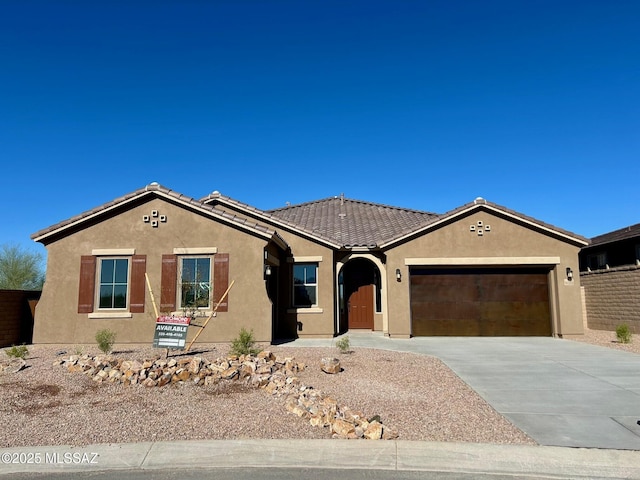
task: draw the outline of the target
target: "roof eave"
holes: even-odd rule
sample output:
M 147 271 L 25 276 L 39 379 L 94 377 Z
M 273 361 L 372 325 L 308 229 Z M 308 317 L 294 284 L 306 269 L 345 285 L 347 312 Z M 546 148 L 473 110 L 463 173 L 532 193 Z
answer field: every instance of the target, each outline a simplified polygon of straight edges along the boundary
M 210 195 L 202 199 L 203 203 L 209 200 L 215 200 L 222 204 L 235 208 L 242 211 L 247 214 L 255 215 L 261 218 L 264 222 L 268 222 L 295 233 L 323 244 L 331 248 L 337 249 L 341 248 L 341 245 L 331 241 L 331 240 L 308 231 L 288 222 L 283 221 L 277 217 L 270 214 L 264 211 L 243 203 L 231 198 L 218 193 L 214 195 Z
M 256 234 L 266 239 L 272 239 L 276 234 L 275 230 L 268 229 L 267 227 L 256 224 L 247 223 L 246 219 L 242 219 L 238 217 L 224 215 L 224 213 L 216 211 L 213 207 L 207 206 L 194 199 L 172 191 L 163 189 L 145 187 L 145 188 L 132 195 L 124 197 L 121 201 L 115 201 L 104 208 L 98 207 L 85 215 L 81 214 L 60 225 L 60 227 L 52 230 L 45 229 L 35 233 L 30 237 L 37 242 L 44 243 L 49 238 L 57 236 L 84 223 L 105 215 L 114 210 L 119 209 L 128 204 L 150 195 L 164 198 L 173 202 L 179 203 L 185 207 L 194 209 L 212 218 L 222 221 L 227 224 L 235 227 L 243 229 L 251 233 Z
M 429 230 L 433 230 L 444 224 L 449 223 L 459 217 L 464 216 L 475 210 L 486 209 L 528 225 L 532 228 L 544 231 L 554 236 L 559 237 L 568 242 L 573 243 L 579 246 L 585 246 L 589 244 L 589 240 L 575 235 L 571 235 L 566 232 L 556 229 L 550 227 L 541 223 L 533 221 L 523 216 L 513 213 L 489 203 L 479 203 L 475 202 L 461 207 L 437 218 L 412 232 L 408 232 L 399 237 L 390 240 L 379 246 L 382 248 L 389 248 L 405 241 Z

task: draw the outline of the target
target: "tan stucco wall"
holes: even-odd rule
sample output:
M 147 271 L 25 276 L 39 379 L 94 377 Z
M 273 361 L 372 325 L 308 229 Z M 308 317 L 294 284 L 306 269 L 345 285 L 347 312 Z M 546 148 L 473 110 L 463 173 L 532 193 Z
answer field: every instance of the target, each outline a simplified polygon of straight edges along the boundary
M 287 322 L 295 326 L 297 335 L 301 337 L 328 337 L 333 336 L 335 329 L 335 317 L 334 313 L 335 295 L 333 250 L 323 245 L 305 238 L 294 233 L 285 231 L 278 231 L 290 247 L 292 259 L 299 260 L 299 259 L 313 261 L 321 259 L 318 263 L 318 307 L 310 309 L 301 308 L 297 309 L 292 308 L 293 298 L 293 291 L 284 292 Z M 291 260 L 283 265 L 283 274 L 288 276 L 292 285 L 292 265 Z
M 162 254 L 172 254 L 174 248 L 216 247 L 218 253 L 229 253 L 229 280 L 235 283 L 229 294 L 229 312 L 218 312 L 198 338 L 198 342 L 226 342 L 237 336 L 241 326 L 253 330 L 257 341 L 271 341 L 271 304 L 266 293 L 263 274 L 264 250 L 268 240 L 200 215 L 157 197 L 144 203 L 47 245 L 47 275 L 40 302 L 37 306 L 33 339 L 34 343 L 93 343 L 95 332 L 106 327 L 117 333 L 116 343 L 152 343 L 155 318 L 149 292 L 146 292 L 145 313 L 122 319 L 90 319 L 87 314 L 77 314 L 80 262 L 81 255 L 91 255 L 93 249 L 135 248 L 135 254 L 146 255 L 146 269 L 159 309 Z M 149 215 L 153 209 L 166 216 L 168 221 L 155 228 L 141 220 L 144 215 Z M 189 339 L 198 331 L 192 326 Z
M 559 257 L 559 263 L 554 265 L 550 278 L 550 304 L 553 316 L 558 325 L 553 327 L 554 335 L 574 335 L 583 333 L 578 262 L 578 247 L 514 222 L 488 211 L 476 211 L 469 215 L 387 251 L 387 267 L 389 318 L 389 336 L 405 337 L 411 334 L 409 267 L 404 260 L 408 258 L 443 259 L 462 258 L 486 258 L 494 260 L 498 257 L 507 259 L 509 265 L 515 258 L 538 257 Z M 482 236 L 470 231 L 470 225 L 477 225 L 477 221 L 483 221 L 483 226 L 490 225 L 491 229 Z M 566 281 L 566 267 L 570 267 L 574 273 L 574 280 L 570 282 Z M 396 269 L 400 269 L 402 276 L 401 282 L 397 282 L 395 276 Z M 496 264 L 492 262 L 496 267 L 500 265 L 499 259 Z

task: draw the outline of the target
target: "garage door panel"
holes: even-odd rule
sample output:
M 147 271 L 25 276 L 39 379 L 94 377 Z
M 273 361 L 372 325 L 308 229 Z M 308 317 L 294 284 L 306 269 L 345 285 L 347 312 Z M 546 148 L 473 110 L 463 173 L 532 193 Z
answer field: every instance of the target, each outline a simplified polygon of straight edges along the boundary
M 496 302 L 548 302 L 548 289 L 546 285 L 500 285 L 495 287 L 487 288 L 483 285 L 477 295 L 478 300 Z
M 478 308 L 480 304 L 477 302 L 422 302 L 414 304 L 414 311 L 416 315 L 423 317 L 428 315 L 432 318 L 436 319 L 441 318 L 455 319 L 459 320 L 466 319 L 476 319 L 480 313 Z
M 548 270 L 531 268 L 523 269 L 420 269 L 411 271 L 411 310 L 413 335 L 516 336 L 524 335 L 547 336 L 551 335 L 548 282 Z
M 454 285 L 456 284 L 446 285 L 439 284 L 433 285 L 423 284 L 424 290 L 418 301 L 454 302 L 459 302 L 462 298 L 466 301 L 478 301 L 480 293 L 478 287 L 475 285 Z
M 457 320 L 442 318 L 435 318 L 428 323 L 422 322 L 416 325 L 413 334 L 415 336 L 481 336 L 482 334 L 480 325 L 478 321 L 467 319 Z

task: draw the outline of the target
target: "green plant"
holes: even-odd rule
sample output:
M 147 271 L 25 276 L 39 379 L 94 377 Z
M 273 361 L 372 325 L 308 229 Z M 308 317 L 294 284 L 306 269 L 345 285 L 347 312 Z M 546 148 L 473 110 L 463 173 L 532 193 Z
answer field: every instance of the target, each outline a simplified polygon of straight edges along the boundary
M 28 348 L 26 345 L 22 345 L 18 346 L 13 345 L 12 347 L 5 349 L 5 352 L 9 357 L 14 358 L 19 358 L 23 360 L 27 357 L 28 353 Z
M 630 343 L 632 338 L 632 334 L 628 325 L 624 324 L 622 324 L 617 327 L 616 328 L 616 335 L 619 342 L 625 344 Z
M 232 340 L 230 353 L 238 355 L 254 355 L 260 352 L 261 349 L 255 348 L 255 341 L 253 331 L 254 330 L 248 331 L 244 328 L 242 328 L 239 333 L 238 337 Z
M 347 353 L 349 351 L 350 345 L 350 341 L 348 335 L 346 335 L 335 341 L 337 342 L 336 343 L 336 347 L 343 353 Z
M 112 351 L 112 348 L 115 341 L 116 336 L 115 332 L 108 329 L 103 329 L 96 332 L 95 339 L 99 348 L 103 353 L 108 354 Z
M 73 348 L 74 354 L 78 356 L 82 356 L 84 353 L 84 347 L 81 345 L 75 345 Z

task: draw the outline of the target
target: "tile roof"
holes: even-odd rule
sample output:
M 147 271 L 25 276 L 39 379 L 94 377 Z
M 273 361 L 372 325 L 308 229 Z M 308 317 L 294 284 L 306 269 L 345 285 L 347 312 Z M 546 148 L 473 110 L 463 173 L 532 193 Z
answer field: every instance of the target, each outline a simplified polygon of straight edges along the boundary
M 275 228 L 280 227 L 293 230 L 326 243 L 335 248 L 385 248 L 416 235 L 474 209 L 485 208 L 496 211 L 579 244 L 588 245 L 587 239 L 479 198 L 474 201 L 441 215 L 428 212 L 345 198 L 340 196 L 264 211 L 222 195 L 217 191 L 199 200 L 181 194 L 156 183 L 152 183 L 140 189 L 35 233 L 31 237 L 34 241 L 44 242 L 87 220 L 105 214 L 114 209 L 148 195 L 155 195 L 173 200 L 183 205 L 242 228 L 250 230 L 257 234 L 274 239 L 283 246 L 287 244 Z M 609 237 L 615 234 L 633 236 L 627 232 L 640 233 L 640 224 L 596 238 Z M 243 217 L 235 212 L 240 211 Z
M 575 243 L 585 245 L 590 241 L 586 238 L 569 231 L 562 229 L 494 203 L 479 197 L 473 201 L 440 215 L 435 216 L 427 220 L 421 225 L 416 228 L 405 230 L 388 239 L 382 246 L 387 247 L 408 237 L 418 234 L 435 226 L 451 220 L 460 215 L 482 208 L 506 215 L 522 222 L 565 238 Z
M 284 207 L 266 212 L 272 216 L 298 226 L 306 231 L 325 238 L 331 239 L 338 245 L 348 247 L 377 247 L 400 232 L 414 229 L 439 216 L 432 213 L 362 201 L 337 196 L 315 201 Z
M 106 213 L 113 209 L 147 195 L 156 195 L 172 199 L 186 206 L 191 207 L 235 225 L 255 232 L 263 236 L 272 237 L 277 237 L 280 241 L 284 242 L 274 229 L 254 221 L 220 209 L 205 204 L 193 198 L 186 196 L 156 183 L 152 183 L 144 187 L 68 219 L 32 234 L 31 238 L 36 241 L 44 241 L 49 237 L 70 228 L 76 224 Z
M 629 226 L 591 238 L 591 244 L 588 246 L 596 246 L 617 241 L 625 240 L 636 237 L 640 238 L 640 223 L 633 225 Z

